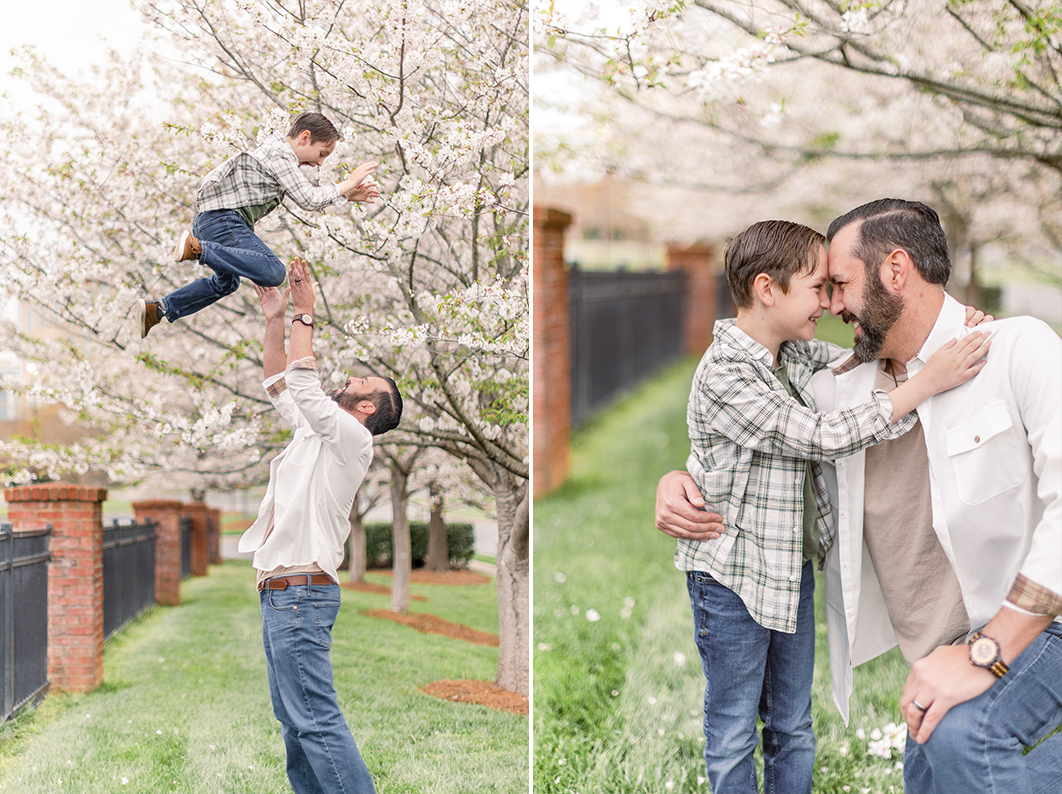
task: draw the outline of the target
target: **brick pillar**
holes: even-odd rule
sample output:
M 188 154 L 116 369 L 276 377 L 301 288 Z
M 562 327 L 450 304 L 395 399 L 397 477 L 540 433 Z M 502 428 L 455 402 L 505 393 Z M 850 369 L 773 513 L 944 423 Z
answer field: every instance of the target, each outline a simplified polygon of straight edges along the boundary
M 209 560 L 210 564 L 221 564 L 223 561 L 220 551 L 220 544 L 221 512 L 219 508 L 207 508 L 208 524 L 208 544 Z
M 208 543 L 207 510 L 206 505 L 202 502 L 192 502 L 184 505 L 183 514 L 191 518 L 192 522 L 191 543 L 191 552 L 192 574 L 196 576 L 206 576 L 208 572 L 209 560 Z
M 533 472 L 534 494 L 540 496 L 559 486 L 569 472 L 569 439 L 571 427 L 571 398 L 568 295 L 568 275 L 564 265 L 564 232 L 572 222 L 572 215 L 549 207 L 535 206 L 533 210 L 533 384 L 533 453 L 534 457 Z
M 175 606 L 180 604 L 181 558 L 180 531 L 180 517 L 184 507 L 181 502 L 173 500 L 146 500 L 132 503 L 137 524 L 150 520 L 156 523 L 156 592 L 157 602 L 162 605 Z
M 48 674 L 54 687 L 73 692 L 87 692 L 96 688 L 103 679 L 103 597 L 102 504 L 106 497 L 106 489 L 52 483 L 5 489 L 9 519 L 16 529 L 40 528 L 50 523 L 53 529 L 50 545 L 52 556 L 48 577 Z
M 717 311 L 716 274 L 713 267 L 715 251 L 711 246 L 701 243 L 689 245 L 668 244 L 666 270 L 684 270 L 688 275 L 688 290 L 686 332 L 686 353 L 692 355 L 701 356 L 712 341 L 712 333 Z

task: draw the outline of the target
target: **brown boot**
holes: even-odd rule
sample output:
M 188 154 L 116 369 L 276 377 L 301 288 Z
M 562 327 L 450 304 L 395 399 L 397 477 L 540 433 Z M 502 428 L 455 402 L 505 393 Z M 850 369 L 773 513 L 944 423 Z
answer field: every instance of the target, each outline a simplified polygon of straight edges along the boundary
M 140 311 L 139 314 L 139 326 L 141 338 L 145 338 L 152 327 L 158 324 L 162 318 L 159 313 L 158 302 L 147 302 L 140 299 L 139 304 Z
M 175 247 L 172 257 L 174 262 L 180 262 L 198 259 L 201 255 L 202 251 L 200 243 L 190 232 L 186 231 L 181 236 Z

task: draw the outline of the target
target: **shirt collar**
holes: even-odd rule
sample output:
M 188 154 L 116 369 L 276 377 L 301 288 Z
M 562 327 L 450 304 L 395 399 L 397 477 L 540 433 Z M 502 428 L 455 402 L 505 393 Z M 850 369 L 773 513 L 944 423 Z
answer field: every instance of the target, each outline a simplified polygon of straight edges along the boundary
M 736 319 L 731 318 L 716 321 L 713 331 L 715 338 L 728 347 L 738 349 L 761 363 L 769 369 L 774 369 L 774 358 L 771 353 L 766 347 L 749 336 L 736 325 Z
M 965 324 L 965 307 L 945 292 L 944 301 L 935 323 L 921 349 L 913 360 L 917 360 L 925 364 L 944 344 L 960 335 Z

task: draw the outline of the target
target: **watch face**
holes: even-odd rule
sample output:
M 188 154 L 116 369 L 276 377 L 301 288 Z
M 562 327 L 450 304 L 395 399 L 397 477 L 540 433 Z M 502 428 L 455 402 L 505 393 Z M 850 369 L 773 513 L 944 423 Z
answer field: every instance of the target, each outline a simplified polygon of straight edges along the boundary
M 986 665 L 992 663 L 997 657 L 997 649 L 995 644 L 992 640 L 985 638 L 979 638 L 970 645 L 970 657 L 975 664 L 981 664 Z

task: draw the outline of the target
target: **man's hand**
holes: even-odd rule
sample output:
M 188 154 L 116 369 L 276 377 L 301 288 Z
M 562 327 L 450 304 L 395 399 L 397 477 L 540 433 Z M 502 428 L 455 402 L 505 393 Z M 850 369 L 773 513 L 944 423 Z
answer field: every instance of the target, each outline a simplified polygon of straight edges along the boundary
M 983 312 L 971 306 L 965 306 L 965 325 L 968 327 L 975 327 L 982 323 L 994 321 L 994 317 Z
M 990 688 L 996 679 L 995 675 L 988 670 L 975 666 L 970 662 L 968 646 L 964 645 L 938 647 L 927 656 L 914 663 L 905 684 L 900 704 L 902 713 L 912 737 L 919 743 L 927 741 L 934 730 L 944 716 L 952 707 L 978 696 Z
M 296 257 L 291 260 L 289 271 L 289 289 L 296 314 L 313 314 L 315 299 L 315 285 L 311 278 L 308 265 L 305 260 Z
M 290 287 L 281 292 L 277 287 L 262 287 L 258 285 L 254 285 L 264 315 L 267 321 L 279 319 L 284 319 L 287 310 Z
M 686 471 L 673 471 L 664 475 L 659 481 L 656 496 L 656 525 L 659 530 L 675 538 L 691 540 L 710 540 L 718 538 L 725 531 L 720 514 L 704 511 L 705 503 L 693 478 Z

